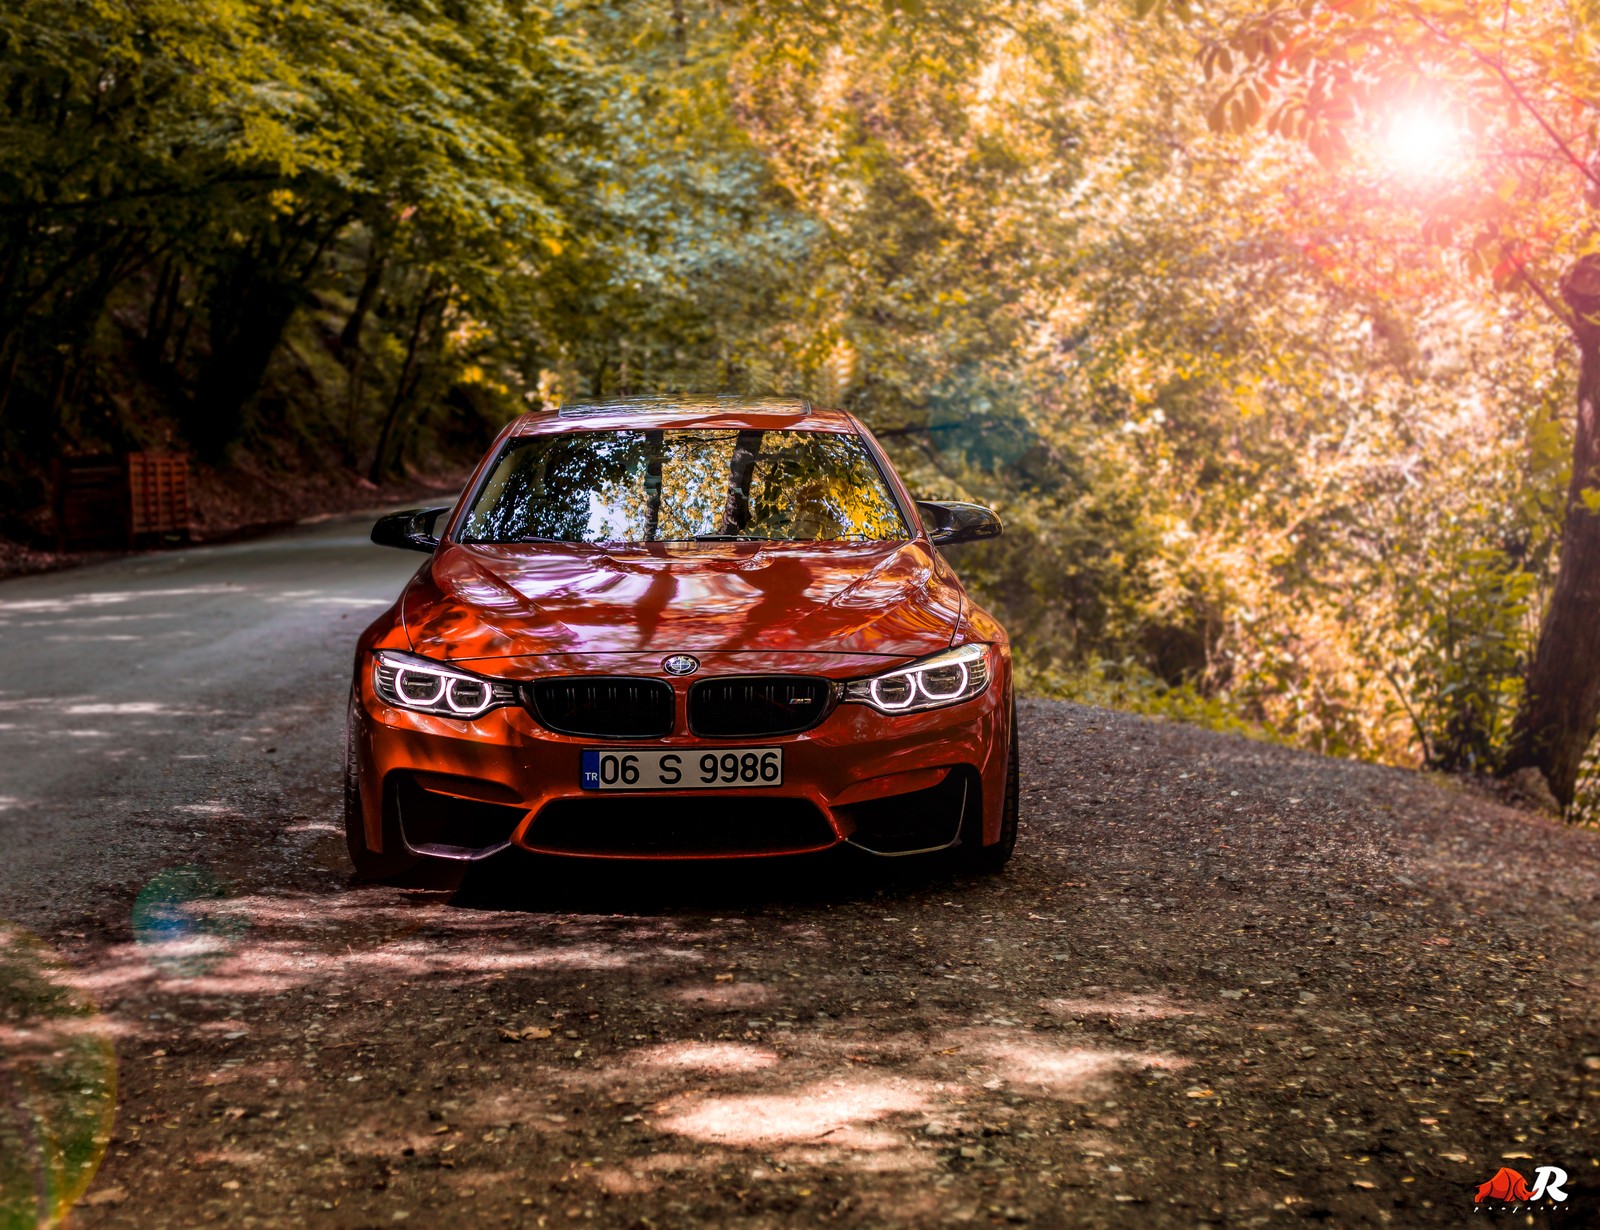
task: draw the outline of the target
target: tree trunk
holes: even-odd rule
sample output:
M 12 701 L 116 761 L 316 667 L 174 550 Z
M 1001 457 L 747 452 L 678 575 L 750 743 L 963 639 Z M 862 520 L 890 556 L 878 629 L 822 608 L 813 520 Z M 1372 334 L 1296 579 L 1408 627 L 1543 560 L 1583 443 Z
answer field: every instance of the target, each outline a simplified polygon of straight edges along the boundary
M 142 358 L 152 371 L 159 369 L 164 361 L 179 305 L 184 277 L 182 268 L 174 257 L 169 256 L 164 263 L 151 300 L 146 333 L 139 346 Z
M 365 390 L 367 354 L 362 344 L 363 325 L 379 303 L 383 278 L 387 270 L 388 259 L 374 237 L 369 247 L 366 271 L 353 309 L 338 339 L 338 354 L 347 371 L 347 404 L 342 443 L 342 456 L 345 464 L 353 469 L 357 463 L 358 449 L 358 423 Z
M 1581 258 L 1564 280 L 1561 293 L 1573 312 L 1580 359 L 1573 461 L 1555 586 L 1544 619 L 1504 770 L 1507 774 L 1530 766 L 1541 770 L 1562 807 L 1571 805 L 1582 760 L 1594 735 L 1600 711 L 1600 507 L 1591 508 L 1584 497 L 1600 503 L 1600 255 Z
M 343 463 L 353 470 L 357 463 L 358 449 L 357 445 L 358 425 L 365 388 L 365 376 L 366 358 L 364 351 L 356 350 L 353 354 L 353 361 L 349 364 L 346 413 L 341 446 Z
M 744 531 L 748 519 L 750 487 L 764 434 L 762 430 L 742 430 L 738 433 L 730 463 L 730 469 L 724 507 L 717 530 L 720 534 L 736 534 Z
M 168 288 L 176 261 L 170 254 L 163 262 L 153 291 L 151 295 L 147 315 L 146 329 L 142 344 L 148 349 L 154 349 L 164 305 L 167 301 Z
M 4 422 L 22 353 L 22 349 L 19 338 L 18 344 L 10 348 L 9 354 L 5 346 L 0 345 L 0 423 Z
M 247 273 L 231 290 L 231 304 L 214 300 L 213 346 L 192 402 L 183 412 L 185 435 L 197 452 L 207 460 L 217 460 L 244 429 L 248 410 L 258 394 L 271 361 L 301 299 L 300 287 L 283 282 L 271 273 L 256 277 Z
M 59 366 L 49 399 L 49 420 L 59 424 L 74 391 L 96 328 L 105 313 L 111 293 L 124 276 L 123 262 L 142 240 L 139 232 L 129 231 L 118 244 L 102 256 L 91 280 L 61 304 L 58 324 L 54 330 L 59 356 Z
M 379 484 L 386 475 L 391 444 L 401 413 L 415 386 L 418 362 L 429 316 L 436 305 L 441 306 L 447 295 L 436 298 L 434 294 L 436 278 L 430 277 L 423 293 L 409 338 L 403 366 L 381 430 L 369 472 L 369 481 Z
M 370 250 L 365 274 L 353 309 L 339 337 L 339 349 L 347 366 L 352 366 L 355 360 L 355 353 L 359 350 L 363 326 L 375 303 L 387 266 L 387 255 L 379 249 L 375 239 Z
M 664 456 L 664 431 L 646 431 L 646 468 L 645 489 L 646 497 L 644 542 L 654 542 L 658 537 L 662 495 Z

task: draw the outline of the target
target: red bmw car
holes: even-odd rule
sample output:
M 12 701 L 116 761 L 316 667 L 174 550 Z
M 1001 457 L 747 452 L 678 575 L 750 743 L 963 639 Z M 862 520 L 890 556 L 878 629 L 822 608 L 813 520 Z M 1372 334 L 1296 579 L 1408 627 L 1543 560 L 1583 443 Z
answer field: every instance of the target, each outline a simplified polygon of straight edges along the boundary
M 420 859 L 482 860 L 509 848 L 587 858 L 735 858 L 816 852 L 845 843 L 884 857 L 948 850 L 975 870 L 996 871 L 1011 857 L 1018 826 L 1017 744 L 1009 643 L 999 623 L 971 600 L 938 549 L 944 544 L 999 535 L 1000 519 L 979 505 L 914 501 L 871 433 L 854 416 L 792 399 L 640 397 L 522 416 L 501 433 L 455 506 L 388 515 L 374 527 L 373 541 L 429 553 L 398 599 L 359 639 L 350 706 L 345 794 L 349 855 L 362 876 L 393 875 Z

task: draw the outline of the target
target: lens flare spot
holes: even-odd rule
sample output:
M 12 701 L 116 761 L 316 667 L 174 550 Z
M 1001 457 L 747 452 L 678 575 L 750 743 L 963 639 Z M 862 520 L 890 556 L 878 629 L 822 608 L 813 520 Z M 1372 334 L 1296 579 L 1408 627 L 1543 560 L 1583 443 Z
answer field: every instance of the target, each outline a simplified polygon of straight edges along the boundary
M 246 923 L 224 888 L 208 869 L 195 866 L 181 866 L 163 870 L 142 889 L 135 900 L 131 921 L 133 933 L 147 959 L 165 975 L 191 977 L 208 972 L 231 952 Z
M 109 1027 L 64 961 L 29 933 L 0 919 L 0 1228 L 59 1225 L 92 1182 L 110 1138 L 116 1105 L 116 1061 Z

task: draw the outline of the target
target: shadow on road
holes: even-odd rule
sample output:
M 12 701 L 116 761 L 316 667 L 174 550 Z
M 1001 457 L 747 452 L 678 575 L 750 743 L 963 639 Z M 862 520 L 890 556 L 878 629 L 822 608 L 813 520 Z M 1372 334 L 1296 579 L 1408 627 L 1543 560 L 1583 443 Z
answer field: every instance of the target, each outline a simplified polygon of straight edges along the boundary
M 875 898 L 895 898 L 941 889 L 953 896 L 968 894 L 992 882 L 967 876 L 948 858 L 935 855 L 885 861 L 847 849 L 780 860 L 564 860 L 512 852 L 462 872 L 450 904 L 456 908 L 481 911 L 564 912 L 650 916 L 669 912 L 742 910 L 770 906 L 823 907 Z M 436 878 L 428 887 L 443 885 Z

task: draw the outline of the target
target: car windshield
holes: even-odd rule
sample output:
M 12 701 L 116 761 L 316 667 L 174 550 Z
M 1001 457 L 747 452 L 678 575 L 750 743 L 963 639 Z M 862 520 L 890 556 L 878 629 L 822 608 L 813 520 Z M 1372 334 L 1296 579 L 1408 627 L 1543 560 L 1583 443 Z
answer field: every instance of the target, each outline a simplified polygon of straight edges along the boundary
M 903 541 L 911 536 L 882 474 L 858 436 L 790 430 L 659 429 L 582 431 L 513 439 L 501 454 L 467 516 L 458 539 L 474 543 L 549 541 L 600 543 L 743 540 L 784 541 Z

